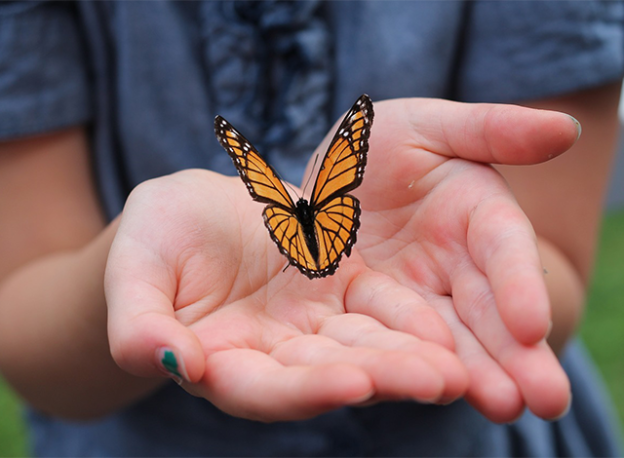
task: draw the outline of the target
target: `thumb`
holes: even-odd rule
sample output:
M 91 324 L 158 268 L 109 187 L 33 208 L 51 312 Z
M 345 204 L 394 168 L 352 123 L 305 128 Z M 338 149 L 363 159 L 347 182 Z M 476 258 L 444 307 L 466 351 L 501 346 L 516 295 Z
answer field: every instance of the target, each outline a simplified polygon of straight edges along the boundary
M 196 382 L 203 376 L 205 368 L 205 357 L 200 343 L 196 335 L 176 318 L 173 304 L 177 288 L 177 280 L 161 258 L 155 256 L 148 248 L 118 232 L 109 255 L 105 276 L 105 292 L 108 309 L 108 334 L 111 353 L 115 361 L 121 368 L 134 375 L 147 377 L 168 376 L 178 381 Z
M 399 99 L 400 105 L 391 101 L 376 103 L 378 131 L 380 123 L 387 124 L 391 132 L 411 132 L 411 143 L 447 157 L 457 157 L 478 162 L 517 165 L 537 164 L 551 159 L 567 151 L 576 141 L 580 135 L 581 129 L 579 122 L 569 115 L 555 111 L 541 110 L 506 104 L 474 104 L 454 102 L 435 99 L 419 99 Z M 375 149 L 375 143 L 379 141 L 385 144 L 386 150 L 393 142 L 386 137 L 371 135 L 371 149 Z

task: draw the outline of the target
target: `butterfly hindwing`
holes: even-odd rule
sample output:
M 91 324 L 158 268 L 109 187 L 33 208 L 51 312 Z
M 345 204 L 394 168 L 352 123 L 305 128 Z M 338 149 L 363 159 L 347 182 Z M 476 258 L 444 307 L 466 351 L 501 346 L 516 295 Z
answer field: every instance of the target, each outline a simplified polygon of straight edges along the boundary
M 215 119 L 215 132 L 218 140 L 231 157 L 241 178 L 247 187 L 250 194 L 254 200 L 265 203 L 273 203 L 294 209 L 294 204 L 284 185 L 271 166 L 267 164 L 250 142 L 222 117 L 218 116 Z
M 374 114 L 371 99 L 366 95 L 362 95 L 355 103 L 344 118 L 332 140 L 325 156 L 322 162 L 312 194 L 311 201 L 312 206 L 322 206 L 325 201 L 338 194 L 348 192 L 359 186 L 362 181 L 367 158 L 369 136 Z
M 276 205 L 270 205 L 266 207 L 263 213 L 265 224 L 270 233 L 273 240 L 292 265 L 296 266 L 301 272 L 309 278 L 317 278 L 332 275 L 336 270 L 343 254 L 350 255 L 351 249 L 356 240 L 357 231 L 359 227 L 360 206 L 358 200 L 354 196 L 347 195 L 336 197 L 315 213 L 313 228 L 307 228 L 288 210 Z M 315 250 L 310 250 L 307 240 L 307 230 L 312 230 L 317 245 Z
M 356 198 L 347 194 L 343 196 L 336 197 L 328 202 L 320 209 L 316 213 L 314 221 L 318 244 L 318 258 L 319 262 L 317 268 L 320 277 L 333 274 L 337 268 L 343 254 L 349 257 L 352 247 L 356 241 L 357 232 L 360 224 L 359 218 L 361 212 L 359 202 Z
M 286 209 L 276 205 L 270 205 L 265 208 L 263 215 L 265 224 L 273 240 L 292 265 L 296 266 L 302 273 L 310 278 L 310 273 L 317 270 L 315 260 L 310 251 L 306 243 L 305 238 L 306 238 L 304 229 L 294 214 Z

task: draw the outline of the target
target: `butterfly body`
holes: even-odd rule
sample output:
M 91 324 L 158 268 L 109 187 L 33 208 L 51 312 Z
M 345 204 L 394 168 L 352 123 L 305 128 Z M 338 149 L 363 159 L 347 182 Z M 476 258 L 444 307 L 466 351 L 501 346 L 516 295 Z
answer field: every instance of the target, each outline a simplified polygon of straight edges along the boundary
M 298 221 L 301 226 L 305 241 L 312 258 L 318 266 L 319 262 L 319 250 L 316 232 L 314 225 L 314 215 L 313 210 L 308 201 L 301 197 L 296 204 L 296 210 L 295 214 Z
M 323 160 L 309 201 L 301 197 L 295 203 L 275 171 L 260 155 L 250 142 L 223 118 L 219 116 L 215 119 L 215 132 L 221 144 L 231 157 L 252 198 L 257 201 L 268 204 L 263 211 L 264 222 L 273 240 L 288 260 L 310 279 L 332 275 L 336 270 L 343 254 L 349 257 L 360 225 L 360 203 L 355 197 L 346 193 L 361 185 L 365 168 L 368 143 L 373 117 L 372 103 L 367 95 L 362 95 L 346 115 L 337 131 Z

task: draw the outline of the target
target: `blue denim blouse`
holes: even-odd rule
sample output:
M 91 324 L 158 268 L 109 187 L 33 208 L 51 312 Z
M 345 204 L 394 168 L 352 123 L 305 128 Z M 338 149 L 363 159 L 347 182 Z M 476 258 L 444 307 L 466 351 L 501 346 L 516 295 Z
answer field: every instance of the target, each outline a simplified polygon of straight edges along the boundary
M 102 204 L 110 219 L 119 213 L 130 190 L 144 180 L 194 166 L 233 175 L 232 164 L 215 139 L 212 127 L 214 116 L 219 113 L 243 131 L 286 179 L 298 183 L 311 153 L 333 123 L 362 92 L 376 100 L 410 96 L 447 98 L 464 101 L 510 102 L 553 96 L 617 80 L 624 74 L 624 5 L 620 2 L 561 1 L 557 2 L 435 2 L 138 2 L 8 2 L 0 5 L 0 139 L 17 138 L 81 124 L 90 126 L 93 168 Z M 68 422 L 32 411 L 28 415 L 35 454 L 43 456 L 361 456 L 365 455 L 490 456 L 619 455 L 614 423 L 604 398 L 602 386 L 580 344 L 571 344 L 563 360 L 573 385 L 574 405 L 569 414 L 558 422 L 545 422 L 528 413 L 511 425 L 494 425 L 462 401 L 443 407 L 408 402 L 383 404 L 365 408 L 345 408 L 305 421 L 264 424 L 231 417 L 173 385 L 113 415 L 91 422 Z

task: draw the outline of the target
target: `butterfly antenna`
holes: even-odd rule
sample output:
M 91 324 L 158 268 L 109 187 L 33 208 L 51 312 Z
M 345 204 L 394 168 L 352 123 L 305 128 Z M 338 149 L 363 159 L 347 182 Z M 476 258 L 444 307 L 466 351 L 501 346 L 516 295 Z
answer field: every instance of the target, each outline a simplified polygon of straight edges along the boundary
M 294 189 L 290 183 L 282 178 L 278 171 L 271 167 L 272 170 L 276 175 L 281 182 L 288 188 L 289 188 L 292 193 L 293 194 L 298 198 L 300 197 L 298 192 Z
M 300 197 L 299 194 L 288 181 L 281 180 L 284 185 L 286 185 L 294 195 L 298 198 Z M 281 179 L 281 177 L 279 178 Z

